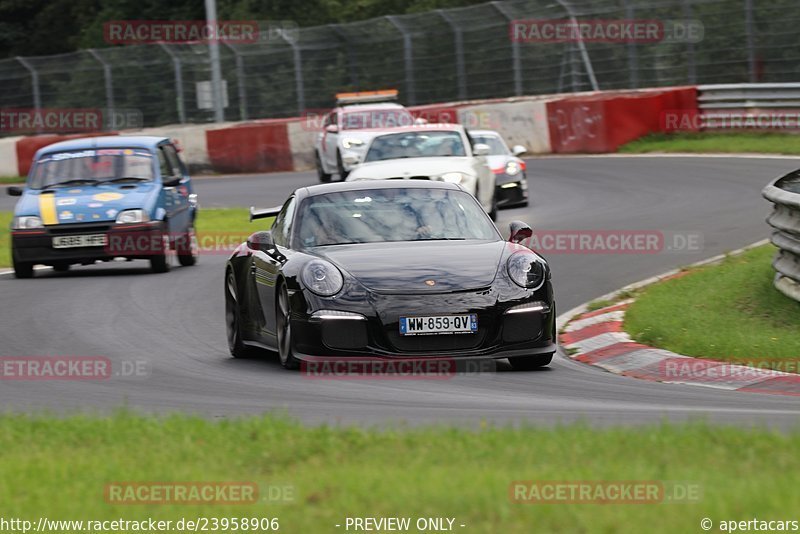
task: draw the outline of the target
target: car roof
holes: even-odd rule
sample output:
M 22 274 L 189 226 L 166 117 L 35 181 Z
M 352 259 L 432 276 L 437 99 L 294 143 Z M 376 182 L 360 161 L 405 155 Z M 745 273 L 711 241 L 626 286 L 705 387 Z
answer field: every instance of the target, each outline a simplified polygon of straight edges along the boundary
M 298 190 L 298 192 L 302 192 L 303 196 L 313 196 L 336 192 L 382 189 L 403 189 L 401 188 L 427 189 L 464 190 L 456 184 L 445 182 L 413 179 L 405 180 L 398 180 L 359 180 L 321 184 L 312 185 Z
M 68 140 L 55 143 L 42 148 L 37 152 L 36 156 L 58 152 L 76 150 L 100 148 L 129 148 L 152 149 L 156 148 L 159 144 L 165 141 L 169 141 L 169 138 L 158 136 L 101 136 L 97 137 L 88 137 Z

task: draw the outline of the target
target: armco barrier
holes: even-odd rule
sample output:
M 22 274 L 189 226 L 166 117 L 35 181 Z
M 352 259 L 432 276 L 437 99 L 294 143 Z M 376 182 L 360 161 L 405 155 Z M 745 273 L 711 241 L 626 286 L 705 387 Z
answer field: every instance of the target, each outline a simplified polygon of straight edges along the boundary
M 71 139 L 102 136 L 109 135 L 118 135 L 118 132 L 106 132 L 102 133 L 92 133 L 61 135 L 40 135 L 22 138 L 16 143 L 16 148 L 19 176 L 26 176 L 30 169 L 33 157 L 37 150 L 54 143 Z
M 206 136 L 209 160 L 214 170 L 221 172 L 270 172 L 295 170 L 294 166 L 287 128 L 288 124 L 298 119 L 279 119 L 251 123 L 206 131 Z
M 601 93 L 551 100 L 546 103 L 552 153 L 603 153 L 614 152 L 622 145 L 647 134 L 666 131 L 663 118 L 667 111 L 683 110 L 696 111 L 696 88 L 690 87 L 664 90 L 653 90 L 624 94 L 605 94 Z
M 771 242 L 779 248 L 773 262 L 776 273 L 774 284 L 777 289 L 791 298 L 800 302 L 800 171 L 795 171 L 784 176 L 778 178 L 765 187 L 762 193 L 765 198 L 774 204 L 774 209 L 767 221 L 775 230 L 772 235 Z

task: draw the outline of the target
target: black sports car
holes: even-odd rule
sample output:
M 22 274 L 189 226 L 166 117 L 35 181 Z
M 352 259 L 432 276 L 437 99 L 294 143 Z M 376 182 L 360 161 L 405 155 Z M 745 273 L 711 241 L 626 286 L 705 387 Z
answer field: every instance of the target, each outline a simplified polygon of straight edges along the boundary
M 251 220 L 276 216 L 270 230 L 253 233 L 229 258 L 225 275 L 227 332 L 231 355 L 243 358 L 254 347 L 278 351 L 283 366 L 296 369 L 302 360 L 361 358 L 508 358 L 515 369 L 531 369 L 549 364 L 555 349 L 555 307 L 548 263 L 520 242 L 533 233 L 523 222 L 511 222 L 511 238 L 506 242 L 476 199 L 455 183 L 416 181 L 358 181 L 318 185 L 299 189 L 280 207 L 257 211 L 251 208 Z

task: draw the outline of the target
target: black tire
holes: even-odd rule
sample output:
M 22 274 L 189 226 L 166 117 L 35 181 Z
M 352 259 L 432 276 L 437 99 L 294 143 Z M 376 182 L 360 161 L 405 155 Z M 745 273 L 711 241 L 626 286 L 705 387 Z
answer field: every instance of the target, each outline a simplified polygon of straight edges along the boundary
M 16 278 L 21 279 L 28 279 L 33 277 L 34 272 L 33 268 L 34 264 L 32 263 L 18 261 L 14 256 L 13 263 L 14 273 Z M 12 255 L 13 257 L 13 250 Z
M 252 357 L 254 351 L 243 343 L 243 339 L 241 329 L 241 313 L 238 298 L 238 292 L 235 278 L 231 270 L 227 270 L 226 276 L 225 291 L 226 330 L 229 350 L 231 355 L 235 358 L 239 359 Z
M 194 226 L 191 226 L 178 240 L 176 244 L 176 248 L 178 260 L 181 266 L 192 266 L 197 263 L 199 254 L 196 235 Z
M 162 239 L 162 249 L 159 254 L 150 257 L 151 270 L 155 273 L 164 273 L 169 272 L 171 267 L 170 263 L 169 252 L 170 247 L 167 234 L 163 234 Z
M 321 183 L 327 183 L 331 181 L 331 174 L 323 172 L 324 170 L 319 153 L 315 151 L 315 160 L 318 178 Z
M 294 357 L 292 349 L 291 328 L 291 307 L 287 290 L 285 285 L 281 285 L 278 291 L 278 298 L 276 304 L 276 318 L 277 342 L 280 361 L 284 368 L 292 370 L 299 368 L 300 362 Z
M 546 366 L 551 363 L 554 353 L 548 353 L 550 354 L 545 354 L 523 357 L 517 357 L 509 358 L 509 361 L 514 371 L 529 371 L 538 369 Z
M 70 264 L 66 263 L 57 263 L 59 264 L 54 264 L 53 267 L 54 271 L 61 273 L 69 271 L 70 267 L 71 267 Z
M 341 152 L 337 151 L 337 170 L 339 177 L 339 181 L 345 181 L 348 175 L 349 175 L 349 171 L 345 171 L 343 163 L 341 156 Z

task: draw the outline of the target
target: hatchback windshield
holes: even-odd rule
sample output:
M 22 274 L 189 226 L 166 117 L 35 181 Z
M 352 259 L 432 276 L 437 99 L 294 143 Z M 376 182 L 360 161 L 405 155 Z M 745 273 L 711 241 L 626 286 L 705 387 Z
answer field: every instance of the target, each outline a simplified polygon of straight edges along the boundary
M 489 154 L 492 155 L 507 155 L 511 153 L 505 144 L 498 136 L 492 135 L 482 135 L 473 133 L 471 136 L 474 144 L 483 144 L 488 145 L 490 149 Z
M 429 131 L 416 131 L 378 136 L 373 140 L 365 157 L 365 162 L 406 158 L 429 157 L 466 156 L 465 148 L 460 133 L 453 131 Z
M 349 191 L 317 195 L 306 199 L 301 205 L 298 213 L 296 238 L 300 248 L 341 244 L 433 240 L 493 240 L 501 238 L 494 225 L 472 196 L 462 191 L 433 188 L 393 188 L 384 189 Z
M 88 149 L 86 150 L 46 154 L 37 161 L 30 183 L 30 188 L 39 189 L 62 185 L 78 185 L 82 183 L 91 184 L 113 181 L 117 182 L 128 181 L 150 181 L 154 179 L 153 156 L 147 151 L 139 149 Z

